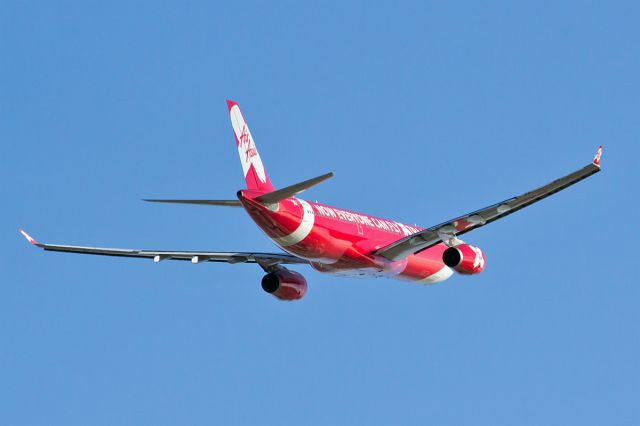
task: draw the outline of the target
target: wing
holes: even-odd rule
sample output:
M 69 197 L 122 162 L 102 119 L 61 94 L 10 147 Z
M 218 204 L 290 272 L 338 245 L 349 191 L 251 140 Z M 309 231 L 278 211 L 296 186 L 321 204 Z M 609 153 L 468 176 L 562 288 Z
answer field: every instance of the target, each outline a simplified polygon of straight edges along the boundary
M 21 234 L 33 245 L 42 248 L 47 251 L 53 251 L 97 255 L 142 258 L 148 258 L 158 262 L 165 260 L 179 260 L 190 261 L 193 263 L 212 262 L 243 263 L 257 263 L 264 268 L 267 268 L 279 264 L 309 264 L 306 260 L 284 253 L 231 252 L 184 251 L 145 250 L 76 246 L 66 245 L 46 244 L 40 243 L 30 236 L 25 231 L 20 230 Z
M 600 171 L 600 159 L 603 147 L 599 146 L 594 161 L 581 169 L 543 186 L 521 195 L 503 201 L 434 226 L 408 236 L 378 250 L 374 253 L 391 260 L 399 260 L 407 256 L 429 248 L 443 241 L 453 240 L 458 236 L 497 220 L 528 206 L 568 187 Z

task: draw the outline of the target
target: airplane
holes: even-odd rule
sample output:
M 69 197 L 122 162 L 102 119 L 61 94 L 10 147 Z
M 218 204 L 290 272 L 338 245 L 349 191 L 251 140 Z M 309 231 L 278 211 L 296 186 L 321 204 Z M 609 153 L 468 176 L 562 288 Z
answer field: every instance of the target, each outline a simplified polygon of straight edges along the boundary
M 460 240 L 460 236 L 511 214 L 560 191 L 600 171 L 602 146 L 598 147 L 594 160 L 584 167 L 539 188 L 427 228 L 422 228 L 297 198 L 298 194 L 334 176 L 330 173 L 278 189 L 273 186 L 268 176 L 251 133 L 238 104 L 228 99 L 227 104 L 237 148 L 247 188 L 237 191 L 237 199 L 225 200 L 195 199 L 146 199 L 142 201 L 158 203 L 170 203 L 243 208 L 259 228 L 283 251 L 274 253 L 248 252 L 181 251 L 126 249 L 47 244 L 38 242 L 24 231 L 19 230 L 29 243 L 48 251 L 152 259 L 156 263 L 168 260 L 182 260 L 197 264 L 205 262 L 256 263 L 266 272 L 261 281 L 262 290 L 281 300 L 290 301 L 302 299 L 309 288 L 303 275 L 284 265 L 308 265 L 317 271 L 340 276 L 363 277 L 386 277 L 421 284 L 432 284 L 446 280 L 454 274 L 473 275 L 482 272 L 486 265 L 485 253 L 479 248 Z

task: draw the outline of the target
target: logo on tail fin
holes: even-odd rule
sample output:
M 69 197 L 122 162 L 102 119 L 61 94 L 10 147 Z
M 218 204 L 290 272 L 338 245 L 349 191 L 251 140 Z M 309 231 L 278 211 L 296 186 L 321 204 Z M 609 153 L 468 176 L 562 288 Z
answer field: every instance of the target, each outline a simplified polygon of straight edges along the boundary
M 266 184 L 267 178 L 264 167 L 256 147 L 250 131 L 237 104 L 234 104 L 230 110 L 230 115 L 234 132 L 238 143 L 238 150 L 243 169 L 244 175 L 246 178 L 252 165 L 256 176 L 261 183 Z
M 246 124 L 243 127 L 242 132 L 239 139 L 241 145 L 245 151 L 245 160 L 243 161 L 250 162 L 251 158 L 252 158 L 258 154 L 255 146 L 252 142 L 252 140 L 248 131 Z

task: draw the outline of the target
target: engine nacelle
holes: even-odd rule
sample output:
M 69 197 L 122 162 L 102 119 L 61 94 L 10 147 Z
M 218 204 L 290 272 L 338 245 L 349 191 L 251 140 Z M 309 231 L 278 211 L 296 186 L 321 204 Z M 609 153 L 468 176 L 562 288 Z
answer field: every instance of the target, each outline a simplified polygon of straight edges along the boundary
M 280 300 L 291 301 L 300 299 L 306 294 L 307 288 L 307 283 L 304 277 L 299 273 L 283 268 L 267 274 L 262 278 L 261 284 L 264 291 L 271 294 Z
M 486 263 L 484 253 L 479 248 L 468 244 L 462 244 L 457 246 L 447 248 L 443 253 L 443 262 L 448 266 L 452 268 L 459 273 L 464 274 L 477 274 L 483 271 Z

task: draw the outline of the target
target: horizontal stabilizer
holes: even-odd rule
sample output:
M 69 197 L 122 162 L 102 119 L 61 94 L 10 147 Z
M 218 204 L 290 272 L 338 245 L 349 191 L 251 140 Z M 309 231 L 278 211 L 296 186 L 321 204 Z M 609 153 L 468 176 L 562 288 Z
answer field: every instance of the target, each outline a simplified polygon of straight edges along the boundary
M 329 172 L 329 173 L 292 185 L 278 190 L 261 195 L 255 198 L 258 201 L 264 204 L 274 204 L 284 199 L 293 197 L 307 189 L 320 183 L 334 176 L 334 172 Z
M 239 200 L 191 200 L 169 199 L 142 199 L 146 202 L 167 203 L 188 204 L 203 205 L 222 206 L 231 207 L 241 207 L 241 204 Z

